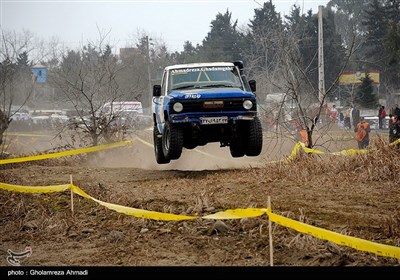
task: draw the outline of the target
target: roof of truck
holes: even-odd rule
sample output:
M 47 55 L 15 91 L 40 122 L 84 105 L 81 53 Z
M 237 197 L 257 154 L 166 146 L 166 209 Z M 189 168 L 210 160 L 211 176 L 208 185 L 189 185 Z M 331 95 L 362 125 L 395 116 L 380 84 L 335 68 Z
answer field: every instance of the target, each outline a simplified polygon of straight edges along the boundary
M 230 66 L 234 66 L 234 63 L 230 62 L 208 62 L 206 63 L 195 63 L 183 64 L 179 64 L 168 66 L 164 69 L 166 70 L 177 69 L 188 68 L 207 67 L 213 67 L 218 66 L 223 67 Z

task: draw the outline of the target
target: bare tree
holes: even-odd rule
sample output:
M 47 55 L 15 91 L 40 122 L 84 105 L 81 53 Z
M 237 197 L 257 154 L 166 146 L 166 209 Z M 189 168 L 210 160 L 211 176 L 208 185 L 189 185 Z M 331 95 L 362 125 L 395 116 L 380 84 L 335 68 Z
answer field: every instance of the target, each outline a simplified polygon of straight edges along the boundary
M 24 67 L 19 67 L 18 60 L 22 56 L 26 57 L 34 50 L 33 41 L 33 35 L 28 30 L 20 34 L 13 32 L 0 29 L 1 34 L 0 61 L 0 144 L 2 147 L 2 153 L 4 152 L 3 137 L 11 122 L 11 117 L 23 107 L 31 97 L 33 90 L 33 86 L 30 69 L 27 69 L 28 65 Z
M 325 115 L 325 109 L 327 105 L 326 98 L 333 90 L 350 59 L 354 51 L 354 43 L 351 44 L 347 50 L 347 54 L 340 63 L 341 69 L 333 83 L 327 86 L 325 91 L 320 100 L 320 89 L 315 86 L 310 79 L 308 73 L 310 70 L 309 65 L 304 67 L 301 63 L 300 58 L 299 51 L 296 47 L 295 37 L 288 36 L 286 34 L 285 38 L 281 38 L 281 50 L 282 50 L 280 62 L 281 67 L 279 71 L 284 78 L 282 83 L 271 82 L 285 94 L 283 102 L 280 107 L 279 114 L 284 113 L 284 101 L 291 100 L 295 102 L 297 108 L 292 112 L 291 119 L 296 122 L 297 130 L 302 130 L 306 133 L 307 147 L 312 148 L 315 146 L 323 146 L 327 141 L 322 139 L 321 135 L 328 135 L 334 124 L 334 122 L 329 121 L 329 117 Z M 316 139 L 312 138 L 316 129 L 320 130 Z
M 108 34 L 103 31 L 99 31 L 99 40 L 95 43 L 89 43 L 80 50 L 76 51 L 69 50 L 64 56 L 59 66 L 52 71 L 50 78 L 55 87 L 62 92 L 65 98 L 65 105 L 69 105 L 75 112 L 75 117 L 69 124 L 69 128 L 72 128 L 82 140 L 89 140 L 92 145 L 98 145 L 102 138 L 108 142 L 116 140 L 114 136 L 122 130 L 117 125 L 118 116 L 112 112 L 104 112 L 103 107 L 106 103 L 115 101 L 124 98 L 124 94 L 121 90 L 120 83 L 117 78 L 118 74 L 123 68 L 123 64 L 119 63 L 117 57 L 113 55 L 111 46 L 106 43 Z

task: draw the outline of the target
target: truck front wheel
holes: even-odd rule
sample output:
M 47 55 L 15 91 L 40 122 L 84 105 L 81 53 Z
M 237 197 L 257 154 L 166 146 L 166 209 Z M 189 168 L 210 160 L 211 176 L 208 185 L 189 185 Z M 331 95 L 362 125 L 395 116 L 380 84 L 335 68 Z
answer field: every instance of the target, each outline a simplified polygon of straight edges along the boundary
M 154 144 L 155 157 L 158 164 L 166 164 L 170 162 L 170 159 L 164 157 L 164 155 L 162 147 L 162 136 L 158 131 L 158 129 L 156 125 L 154 125 L 153 132 L 153 146 Z
M 231 156 L 235 158 L 242 157 L 243 157 L 245 153 L 244 148 L 243 141 L 243 137 L 242 135 L 238 135 L 238 136 L 232 139 L 229 146 L 230 150 Z
M 166 122 L 164 128 L 162 138 L 162 146 L 164 157 L 171 160 L 178 159 L 181 155 L 183 147 L 183 132 L 182 128 L 176 125 Z

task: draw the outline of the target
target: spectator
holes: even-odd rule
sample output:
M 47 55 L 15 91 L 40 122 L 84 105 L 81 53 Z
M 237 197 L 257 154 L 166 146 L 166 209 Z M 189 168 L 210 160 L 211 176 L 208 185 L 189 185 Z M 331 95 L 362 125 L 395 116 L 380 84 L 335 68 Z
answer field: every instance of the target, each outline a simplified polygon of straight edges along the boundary
M 394 117 L 400 117 L 400 109 L 398 104 L 396 104 L 394 109 L 393 112 Z
M 386 113 L 385 106 L 381 106 L 378 113 L 379 123 L 379 129 L 382 129 L 383 127 L 384 122 L 386 117 Z
M 399 139 L 400 139 L 400 117 L 397 117 L 394 122 L 390 124 L 389 131 L 389 142 L 392 143 Z
M 364 120 L 364 117 L 362 117 L 361 116 L 360 121 L 355 128 L 356 136 L 356 137 L 358 144 L 359 149 L 366 149 L 369 145 L 369 134 L 371 130 L 368 122 Z
M 352 104 L 349 111 L 350 115 L 350 128 L 352 124 L 354 127 L 353 123 L 354 125 L 353 120 L 353 111 L 354 107 Z
M 300 141 L 303 142 L 307 147 L 308 143 L 308 135 L 307 130 L 303 128 L 301 122 L 299 120 L 295 120 L 293 121 L 293 125 L 294 127 L 296 132 L 298 133 L 296 139 L 297 137 L 297 141 Z
M 331 110 L 330 111 L 330 117 L 332 122 L 335 123 L 336 123 L 338 116 L 338 110 L 336 109 L 336 105 L 333 105 Z
M 360 121 L 360 110 L 356 107 L 354 107 L 352 111 L 351 116 L 353 121 L 352 123 L 355 128 L 357 127 L 357 125 Z
M 347 109 L 345 112 L 344 123 L 344 127 L 347 129 L 351 129 L 351 108 Z
M 327 121 L 325 122 L 329 122 L 331 115 L 331 111 L 328 105 L 327 104 L 326 102 L 325 105 L 325 111 L 324 122 Z

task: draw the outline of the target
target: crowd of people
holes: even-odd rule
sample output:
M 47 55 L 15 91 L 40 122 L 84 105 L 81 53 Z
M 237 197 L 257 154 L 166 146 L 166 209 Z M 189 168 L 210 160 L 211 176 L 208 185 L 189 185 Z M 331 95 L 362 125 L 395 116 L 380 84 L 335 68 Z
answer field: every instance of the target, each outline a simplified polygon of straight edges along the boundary
M 370 143 L 370 139 L 371 125 L 365 118 L 360 115 L 360 109 L 356 106 L 351 106 L 344 110 L 337 110 L 336 105 L 332 105 L 331 109 L 326 105 L 325 111 L 326 115 L 330 121 L 346 129 L 353 129 L 356 134 L 355 137 L 357 141 L 359 149 L 367 149 Z M 384 105 L 380 105 L 378 112 L 378 125 L 379 129 L 389 128 L 389 142 L 392 143 L 399 139 L 400 139 L 400 108 L 397 103 L 389 112 L 389 119 L 387 123 L 387 114 L 386 109 Z

